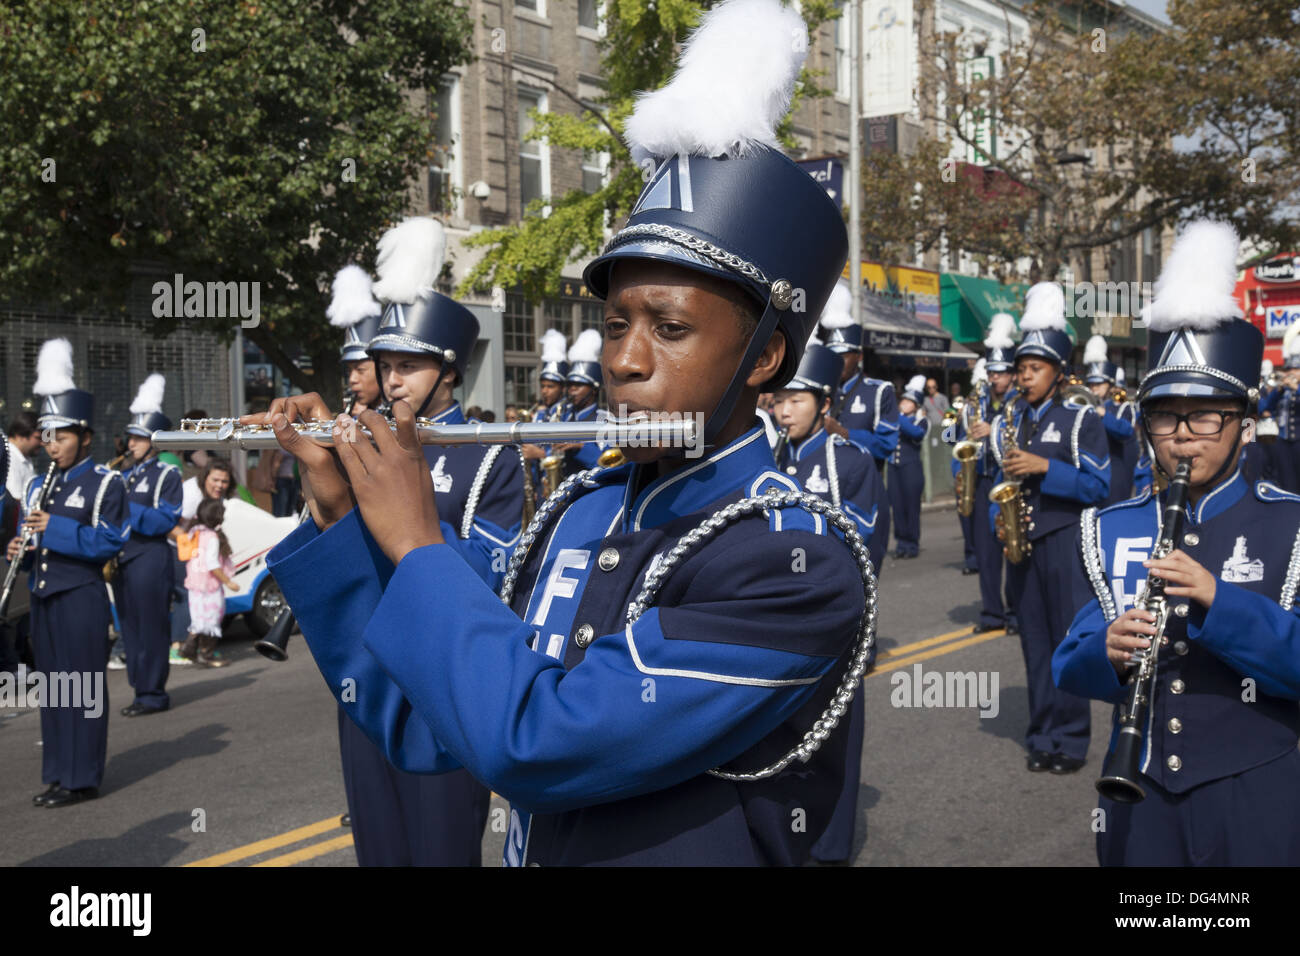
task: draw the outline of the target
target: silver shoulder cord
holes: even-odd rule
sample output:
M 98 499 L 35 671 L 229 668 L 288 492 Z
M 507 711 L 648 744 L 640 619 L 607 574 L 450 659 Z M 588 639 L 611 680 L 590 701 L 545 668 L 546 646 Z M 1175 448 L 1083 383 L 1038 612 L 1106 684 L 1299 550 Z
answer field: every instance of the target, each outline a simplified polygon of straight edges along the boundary
M 495 461 L 504 446 L 500 445 L 495 445 L 490 447 L 481 462 L 467 498 L 459 536 L 463 539 L 468 539 L 472 530 L 473 521 L 482 491 L 484 485 Z
M 877 587 L 867 548 L 854 522 L 846 513 L 817 496 L 802 491 L 771 489 L 763 495 L 739 500 L 718 510 L 682 537 L 646 577 L 642 589 L 627 611 L 627 626 L 634 624 L 652 603 L 666 578 L 690 551 L 702 544 L 727 525 L 743 517 L 774 508 L 794 506 L 823 517 L 842 532 L 862 575 L 864 608 L 850 664 L 825 710 L 797 745 L 772 764 L 749 773 L 734 773 L 715 768 L 707 773 L 732 782 L 752 782 L 775 776 L 797 759 L 806 764 L 846 714 L 855 692 L 860 687 L 874 642 L 877 612 Z M 568 477 L 540 507 L 510 558 L 500 593 L 503 603 L 510 605 L 518 575 L 532 545 L 554 513 L 561 510 L 578 485 L 596 475 L 601 469 L 590 469 Z

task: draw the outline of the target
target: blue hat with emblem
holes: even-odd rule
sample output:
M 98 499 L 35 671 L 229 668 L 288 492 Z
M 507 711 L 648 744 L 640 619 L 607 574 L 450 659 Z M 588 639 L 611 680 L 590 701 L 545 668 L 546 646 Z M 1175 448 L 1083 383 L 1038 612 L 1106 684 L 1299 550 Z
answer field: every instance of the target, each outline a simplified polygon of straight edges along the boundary
M 569 373 L 569 364 L 566 357 L 566 341 L 563 333 L 553 328 L 544 333 L 541 340 L 541 356 L 542 368 L 539 374 L 539 380 L 565 383 Z
M 654 171 L 624 226 L 584 272 L 585 284 L 602 300 L 608 296 L 613 268 L 620 260 L 648 260 L 675 265 L 735 284 L 751 299 L 760 318 L 738 368 L 724 371 L 731 380 L 704 427 L 709 442 L 730 416 L 744 382 L 774 331 L 781 332 L 787 349 L 779 371 L 762 387 L 774 391 L 794 376 L 807 341 L 841 273 L 847 252 L 847 232 L 838 204 L 829 198 L 823 187 L 780 152 L 775 128 L 786 113 L 807 47 L 807 28 L 798 13 L 776 0 L 728 0 L 706 12 L 682 51 L 676 76 L 666 87 L 641 97 L 625 127 L 635 162 Z
M 795 374 L 785 388 L 814 392 L 820 396 L 829 397 L 833 395 L 838 387 L 844 362 L 842 355 L 827 345 L 815 341 L 808 344 Z
M 441 223 L 426 217 L 413 217 L 387 231 L 378 242 L 377 270 L 380 280 L 373 285 L 373 294 L 386 303 L 378 330 L 367 346 L 366 353 L 397 352 L 435 356 L 441 361 L 443 375 L 449 369 L 455 370 L 463 379 L 471 352 L 479 334 L 479 322 L 467 308 L 433 289 L 442 266 L 445 249 L 445 236 Z
M 987 337 L 982 341 L 986 349 L 985 367 L 988 372 L 1006 372 L 1014 370 L 1015 352 L 1014 334 L 1016 330 L 1015 318 L 1006 312 L 999 312 L 992 316 Z
M 1102 335 L 1092 335 L 1086 344 L 1083 359 L 1085 370 L 1084 380 L 1087 385 L 1104 383 L 1113 385 L 1117 384 L 1118 367 L 1109 360 L 1106 342 Z
M 73 371 L 72 346 L 64 337 L 43 342 L 37 361 L 37 380 L 32 391 L 41 398 L 37 425 L 43 430 L 51 428 L 92 428 L 94 403 L 91 393 L 76 388 L 72 378 Z
M 1153 301 L 1142 312 L 1148 328 L 1148 369 L 1139 386 L 1138 401 L 1165 397 L 1199 396 L 1239 398 L 1253 403 L 1258 397 L 1259 371 L 1264 349 L 1263 335 L 1252 323 L 1245 321 L 1234 295 L 1239 238 L 1230 224 L 1200 219 L 1188 225 L 1179 236 L 1155 285 Z
M 341 360 L 345 362 L 367 360 L 369 356 L 366 350 L 370 341 L 377 333 L 380 325 L 382 310 L 373 295 L 371 278 L 365 270 L 355 264 L 346 266 L 335 275 L 332 284 L 332 299 L 326 313 L 331 325 L 345 330 L 345 342 L 341 349 Z
M 911 377 L 903 389 L 902 397 L 911 400 L 919 409 L 924 403 L 924 392 L 926 380 L 924 375 L 917 374 Z
M 570 384 L 583 384 L 598 388 L 602 385 L 601 359 L 602 339 L 601 334 L 592 328 L 582 331 L 568 353 L 569 369 L 565 381 Z
M 832 291 L 820 319 L 820 328 L 825 346 L 838 353 L 846 354 L 861 350 L 863 346 L 863 327 L 852 319 L 852 295 L 848 282 L 840 278 Z
M 165 378 L 160 374 L 154 373 L 149 375 L 139 388 L 135 400 L 131 403 L 129 410 L 132 417 L 125 429 L 126 434 L 150 438 L 156 430 L 172 430 L 172 421 L 162 413 L 162 404 L 165 391 Z
M 1019 327 L 1024 336 L 1014 353 L 1016 359 L 1027 356 L 1044 358 L 1064 368 L 1068 365 L 1073 345 L 1068 333 L 1065 312 L 1065 298 L 1063 289 L 1056 282 L 1040 282 L 1031 287 L 1026 296 L 1026 305 Z

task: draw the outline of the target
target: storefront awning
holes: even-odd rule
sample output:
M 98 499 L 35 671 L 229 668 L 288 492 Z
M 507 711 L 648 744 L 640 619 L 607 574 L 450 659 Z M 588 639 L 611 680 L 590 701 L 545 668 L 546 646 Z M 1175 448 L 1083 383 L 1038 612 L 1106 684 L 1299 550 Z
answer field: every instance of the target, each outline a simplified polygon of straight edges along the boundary
M 966 368 L 972 366 L 977 356 L 960 345 L 953 345 L 951 334 L 945 329 L 916 318 L 909 310 L 897 307 L 868 292 L 863 295 L 864 347 L 869 354 L 885 357 L 909 359 L 908 365 L 930 368 Z
M 966 343 L 982 343 L 993 315 L 998 312 L 1007 312 L 1018 317 L 1022 311 L 1024 298 L 1029 286 L 1023 283 L 1000 284 L 995 280 L 943 272 L 940 277 L 941 319 L 943 326 L 956 341 Z

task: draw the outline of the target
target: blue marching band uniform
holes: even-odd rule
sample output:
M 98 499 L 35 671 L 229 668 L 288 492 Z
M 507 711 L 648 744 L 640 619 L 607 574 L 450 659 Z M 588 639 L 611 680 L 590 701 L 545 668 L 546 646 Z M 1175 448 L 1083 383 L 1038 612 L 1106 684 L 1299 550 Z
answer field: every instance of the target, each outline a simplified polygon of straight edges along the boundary
M 437 776 L 414 774 L 398 769 L 348 716 L 346 706 L 339 707 L 339 737 L 345 787 L 358 861 L 361 866 L 432 865 L 478 866 L 481 859 L 480 845 L 489 807 L 490 792 L 464 770 Z M 504 446 L 424 446 L 440 514 L 447 536 L 471 541 L 500 566 L 518 539 L 522 500 L 522 472 L 518 452 Z M 439 378 L 453 372 L 463 378 L 467 359 L 478 336 L 478 322 L 467 309 L 437 292 L 425 291 L 412 302 L 389 302 L 364 351 L 373 358 L 382 352 L 438 356 L 443 367 Z M 414 220 L 393 229 L 381 242 L 386 245 L 414 244 L 419 231 L 441 229 L 433 220 Z M 420 410 L 436 424 L 464 424 L 465 418 L 458 402 L 436 412 L 430 409 L 434 387 Z M 354 325 L 344 346 L 344 358 L 359 357 Z M 306 622 L 298 603 L 292 603 L 300 622 Z M 380 277 L 392 279 L 381 262 Z
M 400 768 L 430 774 L 465 768 L 512 802 L 505 863 L 799 863 L 809 858 L 843 791 L 848 734 L 839 728 L 794 771 L 781 761 L 825 707 L 851 659 L 865 660 L 863 573 L 823 516 L 801 499 L 742 515 L 737 508 L 702 546 L 673 550 L 691 530 L 723 509 L 770 490 L 794 496 L 798 483 L 776 469 L 761 426 L 722 443 L 713 440 L 732 416 L 740 387 L 775 330 L 785 338 L 786 355 L 771 384 L 778 388 L 792 377 L 816 317 L 843 266 L 848 240 L 838 208 L 812 179 L 772 147 L 753 141 L 740 156 L 700 156 L 685 142 L 665 152 L 625 226 L 584 273 L 593 294 L 607 296 L 614 263 L 647 261 L 707 274 L 753 298 L 759 321 L 728 388 L 705 424 L 706 455 L 671 472 L 630 464 L 574 478 L 540 511 L 517 550 L 504 604 L 472 541 L 418 548 L 392 568 L 355 510 L 323 533 L 308 523 L 275 548 L 270 559 L 330 687 L 354 676 L 360 693 L 344 707 Z M 648 578 L 662 588 L 642 613 L 629 613 Z M 770 27 L 785 39 L 799 16 L 781 8 Z M 726 26 L 730 4 L 707 14 L 701 32 Z M 757 779 L 729 780 L 709 770 L 744 773 L 771 764 Z M 794 288 L 806 292 L 808 311 L 789 308 Z
M 1132 402 L 1115 400 L 1113 392 L 1103 399 L 1099 409 L 1106 434 L 1111 464 L 1110 490 L 1104 503 L 1108 505 L 1129 499 L 1133 494 L 1134 478 L 1139 459 L 1136 408 Z M 1118 386 L 1119 368 L 1106 357 L 1105 339 L 1100 336 L 1093 336 L 1086 348 L 1084 361 L 1086 369 L 1084 383 L 1088 386 L 1105 384 L 1114 388 Z
M 1057 396 L 1072 348 L 1065 329 L 1064 296 L 1060 286 L 1042 282 L 1030 289 L 1021 327 L 1025 334 L 1015 352 L 1017 363 L 1028 356 L 1045 360 L 1056 367 L 1057 385 L 1034 407 L 1022 396 L 1015 406 L 1013 427 L 1018 448 L 1048 459 L 1048 472 L 1023 478 L 1020 493 L 1029 510 L 1031 554 L 1020 564 L 1008 564 L 1011 597 L 1016 610 L 1027 678 L 1030 718 L 1025 737 L 1029 770 L 1076 771 L 1085 761 L 1090 735 L 1089 702 L 1052 685 L 1051 655 L 1066 633 L 1076 605 L 1076 531 L 1083 508 L 1103 502 L 1109 490 L 1110 462 L 1105 431 L 1099 417 L 1090 406 L 1065 406 Z M 999 463 L 1007 453 L 1001 422 L 996 423 L 991 436 Z M 999 507 L 990 503 L 988 517 L 992 524 Z M 1005 477 L 1000 469 L 996 481 Z
M 40 711 L 42 741 L 42 781 L 48 789 L 33 800 L 38 806 L 59 807 L 97 796 L 106 764 L 108 694 L 105 680 L 110 612 L 102 566 L 122 548 L 131 532 L 125 486 L 118 472 L 95 464 L 88 453 L 70 466 L 56 471 L 45 510 L 49 517 L 47 528 L 35 538 L 34 547 L 21 557 L 31 592 L 31 641 L 36 670 L 43 673 L 88 676 L 103 690 L 97 714 L 84 699 L 78 707 L 67 701 L 44 702 Z M 71 346 L 65 339 L 47 341 L 42 347 L 35 390 L 41 401 L 38 423 L 41 429 L 87 431 L 93 427 L 93 396 L 72 384 Z M 40 473 L 29 480 L 23 494 L 23 517 L 37 509 L 46 477 Z
M 1300 752 L 1300 613 L 1295 600 L 1300 571 L 1300 498 L 1264 481 L 1250 482 L 1242 475 L 1239 437 L 1216 474 L 1209 477 L 1188 506 L 1181 539 L 1173 544 L 1217 578 L 1211 605 L 1171 594 L 1139 767 L 1145 799 L 1131 804 L 1101 798 L 1102 824 L 1097 833 L 1098 858 L 1103 865 L 1300 865 Z M 1231 294 L 1238 242 L 1231 228 L 1217 223 L 1194 223 L 1181 235 L 1165 267 L 1169 302 L 1158 291 L 1149 316 L 1149 368 L 1137 395 L 1145 415 L 1158 400 L 1192 396 L 1238 403 L 1244 415 L 1251 415 L 1264 339 L 1242 316 Z M 1145 491 L 1136 499 L 1083 514 L 1080 551 L 1092 598 L 1076 615 L 1053 659 L 1053 678 L 1067 692 L 1120 703 L 1127 689 L 1107 655 L 1107 628 L 1133 605 L 1149 574 L 1143 566 L 1160 535 L 1164 496 Z M 1220 250 L 1214 250 L 1215 230 L 1227 230 Z M 1205 288 L 1209 274 L 1223 277 L 1217 288 Z
M 899 443 L 890 456 L 888 486 L 897 548 L 895 554 L 898 558 L 913 558 L 919 554 L 921 500 L 924 487 L 924 477 L 921 457 L 925 438 L 929 431 L 929 422 L 924 413 L 924 378 L 918 375 L 909 382 L 903 396 L 911 400 L 915 407 L 911 415 L 899 415 Z
M 1258 406 L 1261 415 L 1270 417 L 1276 423 L 1277 433 L 1273 444 L 1261 448 L 1265 476 L 1270 478 L 1283 489 L 1293 493 L 1300 492 L 1300 393 L 1294 385 L 1285 380 L 1275 387 L 1263 389 Z M 1300 367 L 1300 323 L 1294 323 L 1284 338 L 1283 349 L 1284 369 L 1293 372 Z
M 173 550 L 167 536 L 179 520 L 182 502 L 182 484 L 179 469 L 160 460 L 152 450 L 146 457 L 123 472 L 128 504 L 130 534 L 117 559 L 116 594 L 120 612 L 128 679 L 135 693 L 133 703 L 122 710 L 127 717 L 169 709 L 170 701 L 165 688 L 169 672 L 170 627 L 169 614 L 173 567 Z M 155 430 L 170 430 L 171 422 L 161 411 L 163 376 L 154 374 L 146 381 L 132 406 L 132 418 L 125 430 L 128 435 L 150 438 Z

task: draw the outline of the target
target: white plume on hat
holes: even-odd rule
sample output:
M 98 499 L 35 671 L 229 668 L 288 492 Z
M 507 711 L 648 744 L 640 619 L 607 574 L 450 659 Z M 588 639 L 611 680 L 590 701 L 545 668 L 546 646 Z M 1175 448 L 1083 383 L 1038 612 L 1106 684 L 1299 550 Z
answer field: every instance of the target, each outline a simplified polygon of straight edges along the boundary
M 43 396 L 58 395 L 76 388 L 72 378 L 73 369 L 72 348 L 70 343 L 65 337 L 45 341 L 40 350 L 37 362 L 37 379 L 33 389 L 34 394 Z
M 1293 322 L 1288 328 L 1283 338 L 1282 345 L 1282 355 L 1284 359 L 1288 358 L 1295 355 L 1300 355 L 1300 322 Z
M 910 378 L 905 387 L 903 392 L 923 392 L 926 384 L 926 380 L 924 375 L 917 374 Z
M 141 385 L 134 400 L 128 408 L 131 415 L 155 413 L 161 413 L 165 387 L 165 377 L 157 372 L 149 375 Z
M 1109 361 L 1107 343 L 1102 335 L 1092 335 L 1086 344 L 1083 360 L 1084 364 L 1104 363 Z
M 548 330 L 541 336 L 541 363 L 562 362 L 566 360 L 566 340 L 564 334 L 553 328 Z
M 988 380 L 987 360 L 982 357 L 977 360 L 972 373 L 972 384 Z
M 1066 332 L 1065 303 L 1064 291 L 1061 286 L 1054 282 L 1039 282 L 1031 287 L 1026 296 L 1026 305 L 1020 324 L 1021 332 L 1052 330 Z
M 1124 369 L 1121 365 L 1116 368 L 1116 385 L 1122 388 L 1126 385 L 1126 374 Z
M 698 26 L 684 44 L 673 79 L 660 90 L 641 94 L 626 124 L 626 138 L 638 163 L 643 156 L 669 157 L 675 154 L 739 157 L 759 146 L 779 147 L 775 129 L 789 109 L 795 83 L 808 49 L 807 27 L 798 12 L 776 0 L 729 0 L 704 13 Z
M 987 336 L 983 342 L 986 349 L 1001 348 L 999 349 L 1011 348 L 1014 344 L 1014 335 L 1016 326 L 1014 317 L 1004 312 L 999 312 L 992 316 Z
M 1169 257 L 1155 283 L 1153 300 L 1143 311 L 1142 316 L 1151 331 L 1163 332 L 1181 328 L 1203 331 L 1211 329 L 1230 319 L 1241 318 L 1241 310 L 1233 295 L 1237 272 L 1238 235 L 1231 224 L 1209 220 L 1198 220 L 1187 225 L 1177 238 Z
M 848 327 L 854 324 L 852 313 L 852 295 L 848 282 L 841 278 L 833 288 L 821 315 L 820 324 L 828 329 L 835 329 Z
M 569 348 L 568 359 L 571 363 L 576 362 L 599 362 L 602 346 L 602 338 L 599 332 L 593 329 L 586 329 L 580 333 L 574 344 Z
M 326 313 L 333 327 L 350 328 L 364 319 L 381 313 L 381 307 L 372 295 L 372 280 L 368 273 L 358 265 L 351 264 L 342 268 L 335 276 L 332 283 L 332 299 Z
M 1274 364 L 1269 359 L 1264 359 L 1261 363 L 1261 371 L 1260 375 L 1261 379 L 1266 379 L 1272 375 L 1275 370 Z
M 379 241 L 376 268 L 379 279 L 373 286 L 373 294 L 383 301 L 412 304 L 420 295 L 432 292 L 443 263 L 446 245 L 445 234 L 441 223 L 429 217 L 411 217 L 385 232 Z

